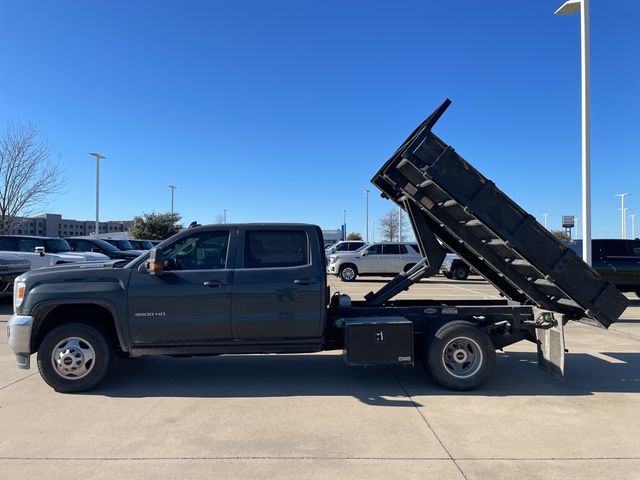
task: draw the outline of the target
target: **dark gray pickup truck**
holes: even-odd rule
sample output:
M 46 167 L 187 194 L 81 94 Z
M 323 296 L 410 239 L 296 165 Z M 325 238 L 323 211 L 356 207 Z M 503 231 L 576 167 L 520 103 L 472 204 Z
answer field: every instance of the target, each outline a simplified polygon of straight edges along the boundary
M 115 357 L 154 355 L 185 356 L 254 353 L 292 353 L 342 349 L 348 365 L 413 365 L 418 356 L 436 381 L 448 389 L 465 390 L 477 388 L 489 379 L 495 367 L 495 350 L 525 339 L 537 343 L 541 368 L 563 376 L 564 360 L 563 324 L 588 316 L 607 328 L 626 308 L 626 298 L 462 158 L 430 131 L 450 102 L 446 101 L 412 133 L 372 179 L 372 183 L 409 215 L 424 260 L 359 301 L 329 291 L 326 280 L 324 244 L 320 227 L 303 224 L 257 224 L 200 226 L 183 231 L 128 264 L 103 263 L 53 267 L 29 272 L 15 279 L 14 314 L 8 323 L 8 342 L 22 368 L 30 368 L 30 354 L 37 352 L 38 369 L 46 382 L 61 393 L 92 389 L 103 379 Z M 501 291 L 505 300 L 393 300 L 414 282 L 437 273 L 445 256 L 445 245 Z

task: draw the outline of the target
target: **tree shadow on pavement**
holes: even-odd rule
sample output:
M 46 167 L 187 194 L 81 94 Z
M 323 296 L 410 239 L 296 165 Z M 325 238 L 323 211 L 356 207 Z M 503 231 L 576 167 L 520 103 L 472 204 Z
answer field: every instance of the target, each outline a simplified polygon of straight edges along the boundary
M 583 353 L 568 354 L 566 360 L 566 381 L 558 380 L 537 369 L 537 355 L 532 352 L 511 352 L 499 355 L 495 374 L 487 384 L 474 392 L 451 392 L 437 385 L 419 364 L 414 367 L 383 367 L 367 368 L 346 366 L 340 355 L 321 354 L 271 355 L 246 355 L 185 358 L 151 357 L 118 360 L 109 375 L 97 389 L 86 394 L 116 397 L 210 397 L 221 398 L 319 396 L 351 396 L 371 406 L 421 407 L 405 395 L 407 391 L 411 396 L 440 396 L 445 395 L 482 396 L 547 395 L 570 396 L 590 395 L 601 392 L 614 393 L 640 393 L 640 353 L 606 353 L 605 355 L 622 363 L 615 363 Z

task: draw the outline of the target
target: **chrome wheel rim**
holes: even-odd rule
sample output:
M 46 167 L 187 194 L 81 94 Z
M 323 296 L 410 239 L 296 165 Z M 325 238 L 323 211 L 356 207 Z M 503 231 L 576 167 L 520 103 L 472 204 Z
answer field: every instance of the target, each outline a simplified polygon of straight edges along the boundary
M 478 343 L 474 340 L 468 337 L 458 337 L 451 340 L 445 347 L 442 354 L 442 363 L 449 374 L 457 378 L 462 379 L 470 378 L 478 372 L 483 363 L 483 353 Z
M 77 380 L 82 378 L 89 374 L 94 367 L 95 363 L 95 350 L 89 342 L 79 337 L 69 337 L 57 343 L 52 352 L 51 360 L 56 373 L 65 379 L 72 380 Z
M 342 278 L 346 280 L 353 280 L 355 277 L 355 272 L 353 268 L 349 267 L 345 267 L 342 271 Z

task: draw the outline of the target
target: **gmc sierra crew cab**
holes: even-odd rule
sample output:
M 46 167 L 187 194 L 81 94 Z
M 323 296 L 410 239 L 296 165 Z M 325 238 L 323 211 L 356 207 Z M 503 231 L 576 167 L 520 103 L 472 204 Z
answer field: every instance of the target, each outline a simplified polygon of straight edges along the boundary
M 608 328 L 628 306 L 624 296 L 433 133 L 431 129 L 450 103 L 448 99 L 413 132 L 371 180 L 382 194 L 404 210 L 411 221 L 422 260 L 358 302 L 327 288 L 323 237 L 319 227 L 305 224 L 249 224 L 200 226 L 184 230 L 130 262 L 60 266 L 31 271 L 16 278 L 14 286 L 14 314 L 8 323 L 8 341 L 21 368 L 29 368 L 32 353 L 36 353 L 40 374 L 49 385 L 61 393 L 92 389 L 103 379 L 115 357 L 154 355 L 182 356 L 257 353 L 295 353 L 342 349 L 347 365 L 413 365 L 419 357 L 435 380 L 447 389 L 466 390 L 477 388 L 491 377 L 496 363 L 495 350 L 523 340 L 537 343 L 540 367 L 558 376 L 564 375 L 564 323 L 588 317 Z M 447 247 L 500 290 L 503 300 L 397 300 L 393 297 L 420 279 L 438 273 Z

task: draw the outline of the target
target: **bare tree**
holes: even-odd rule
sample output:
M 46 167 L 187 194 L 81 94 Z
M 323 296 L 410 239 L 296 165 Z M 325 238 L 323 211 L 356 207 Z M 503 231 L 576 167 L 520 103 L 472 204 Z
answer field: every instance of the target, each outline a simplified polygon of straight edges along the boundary
M 9 123 L 5 131 L 0 137 L 0 234 L 8 233 L 20 217 L 30 216 L 46 205 L 49 196 L 60 191 L 64 183 L 60 162 L 50 160 L 51 150 L 48 141 L 41 135 L 37 128 L 30 124 L 15 124 Z
M 410 227 L 406 215 L 402 212 L 402 231 L 400 232 L 399 212 L 398 208 L 393 208 L 386 213 L 378 222 L 383 241 L 406 241 L 407 237 L 407 231 Z
M 223 224 L 225 223 L 225 219 L 223 214 L 218 214 L 216 217 L 215 223 L 218 224 Z
M 399 223 L 398 220 L 398 212 L 395 208 L 386 212 L 386 213 L 378 222 L 383 241 L 393 241 L 397 240 Z

